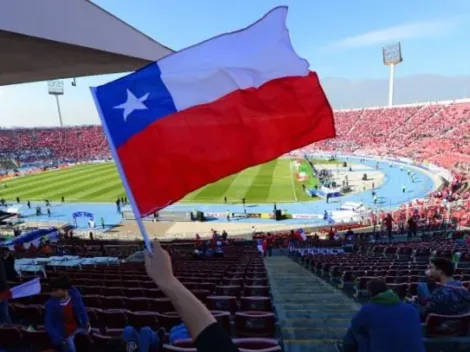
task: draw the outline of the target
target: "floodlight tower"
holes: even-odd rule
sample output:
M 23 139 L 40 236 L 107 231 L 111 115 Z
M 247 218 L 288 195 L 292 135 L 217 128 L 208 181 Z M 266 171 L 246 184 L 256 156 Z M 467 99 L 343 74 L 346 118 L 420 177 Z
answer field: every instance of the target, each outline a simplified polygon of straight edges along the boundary
M 384 65 L 389 66 L 390 71 L 389 80 L 389 87 L 388 106 L 393 106 L 394 88 L 394 82 L 395 66 L 403 61 L 401 50 L 401 45 L 402 44 L 398 43 L 393 45 L 387 46 L 382 48 L 383 54 L 383 59 Z
M 63 80 L 53 80 L 48 82 L 48 91 L 49 95 L 54 95 L 56 99 L 56 103 L 58 111 L 60 128 L 61 127 L 63 127 L 63 123 L 60 105 L 59 98 L 59 96 L 64 94 L 64 84 Z

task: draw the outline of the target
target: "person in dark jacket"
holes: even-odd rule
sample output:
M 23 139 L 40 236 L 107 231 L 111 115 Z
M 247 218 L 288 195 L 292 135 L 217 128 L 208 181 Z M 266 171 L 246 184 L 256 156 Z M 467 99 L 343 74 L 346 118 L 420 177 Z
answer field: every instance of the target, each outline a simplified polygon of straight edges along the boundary
M 18 277 L 18 275 L 15 268 L 15 259 L 11 251 L 7 248 L 3 248 L 2 257 L 3 259 L 6 276 L 8 281 L 16 281 Z
M 11 324 L 11 319 L 9 314 L 8 301 L 8 300 L 4 299 L 6 300 L 0 300 L 0 325 L 3 324 Z M 6 291 L 10 288 L 8 282 L 3 258 L 0 258 L 0 292 Z
M 345 352 L 403 352 L 407 351 L 420 352 L 425 352 L 422 337 L 420 317 L 418 313 L 413 305 L 401 302 L 398 296 L 391 290 L 389 290 L 384 280 L 376 278 L 369 281 L 367 286 L 371 299 L 370 303 L 364 305 L 358 313 L 353 318 L 349 329 L 343 341 L 342 350 Z
M 458 315 L 470 312 L 470 292 L 463 286 L 461 282 L 453 279 L 454 269 L 454 265 L 450 260 L 443 258 L 435 258 L 431 260 L 431 268 L 427 273 L 427 274 L 441 283 L 433 291 L 431 296 L 424 309 L 424 316 L 433 313 L 447 315 Z
M 91 328 L 89 322 L 88 316 L 79 291 L 71 285 L 70 281 L 67 276 L 62 276 L 50 282 L 51 291 L 51 298 L 45 303 L 45 328 L 49 335 L 51 341 L 60 351 L 69 352 L 76 352 L 74 340 L 77 334 L 87 334 Z

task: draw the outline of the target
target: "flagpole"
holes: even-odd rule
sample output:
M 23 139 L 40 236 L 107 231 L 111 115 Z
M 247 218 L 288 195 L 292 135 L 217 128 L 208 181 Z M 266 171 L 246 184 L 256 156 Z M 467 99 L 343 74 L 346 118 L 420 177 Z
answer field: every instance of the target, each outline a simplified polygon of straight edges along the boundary
M 91 92 L 102 123 L 103 129 L 105 133 L 113 158 L 115 162 L 121 179 L 124 187 L 127 194 L 139 228 L 148 252 L 152 254 L 152 247 L 150 238 L 147 232 L 143 222 L 141 214 L 137 205 L 134 198 L 133 194 L 129 185 L 115 147 L 112 141 L 110 133 L 102 112 L 102 110 L 96 95 L 96 87 L 90 87 Z

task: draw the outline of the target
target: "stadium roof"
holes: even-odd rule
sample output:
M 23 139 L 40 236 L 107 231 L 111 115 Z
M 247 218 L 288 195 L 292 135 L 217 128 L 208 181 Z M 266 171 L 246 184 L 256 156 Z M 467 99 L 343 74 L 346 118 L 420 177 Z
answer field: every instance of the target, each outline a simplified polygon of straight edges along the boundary
M 0 85 L 4 85 L 92 75 L 132 71 L 149 63 L 170 54 L 172 50 L 160 44 L 91 2 L 87 0 L 43 0 L 39 1 L 23 0 L 1 0 L 0 5 L 0 64 L 2 70 L 0 77 Z

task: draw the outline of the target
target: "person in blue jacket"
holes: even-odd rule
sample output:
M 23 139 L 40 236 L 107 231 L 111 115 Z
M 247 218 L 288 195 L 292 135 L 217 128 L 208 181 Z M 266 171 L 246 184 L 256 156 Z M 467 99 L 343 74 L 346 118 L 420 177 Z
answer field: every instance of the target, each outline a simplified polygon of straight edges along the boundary
M 50 286 L 52 291 L 50 299 L 45 303 L 45 328 L 49 335 L 51 342 L 56 346 L 58 350 L 65 352 L 76 352 L 74 339 L 77 334 L 87 334 L 90 330 L 90 326 L 88 316 L 79 291 L 71 285 L 69 278 L 65 276 L 61 276 L 56 279 L 50 281 Z
M 126 352 L 148 352 L 154 349 L 158 350 L 162 348 L 165 336 L 165 328 L 160 328 L 156 333 L 149 327 L 142 327 L 139 332 L 133 326 L 128 326 L 124 328 L 122 338 L 126 345 Z M 172 327 L 169 333 L 169 341 L 172 346 L 177 340 L 188 339 L 192 339 L 185 324 L 183 323 Z
M 425 352 L 422 336 L 420 317 L 418 313 L 413 305 L 401 302 L 398 296 L 391 290 L 387 286 L 384 280 L 377 278 L 368 281 L 367 288 L 371 297 L 370 302 L 364 305 L 361 309 L 353 318 L 349 329 L 343 341 L 342 348 L 344 352 L 403 352 L 407 351 L 420 352 Z

